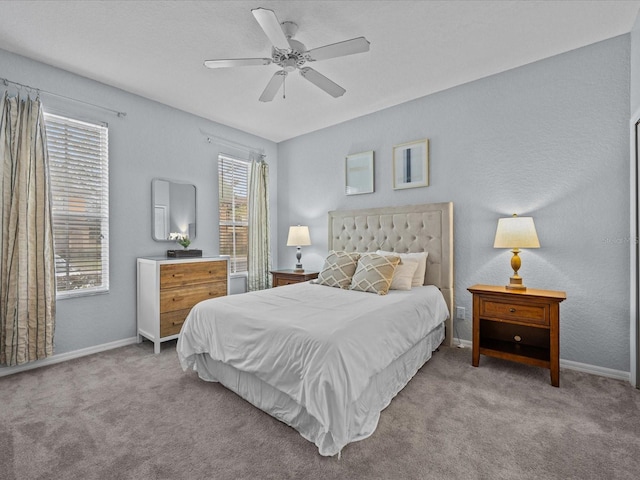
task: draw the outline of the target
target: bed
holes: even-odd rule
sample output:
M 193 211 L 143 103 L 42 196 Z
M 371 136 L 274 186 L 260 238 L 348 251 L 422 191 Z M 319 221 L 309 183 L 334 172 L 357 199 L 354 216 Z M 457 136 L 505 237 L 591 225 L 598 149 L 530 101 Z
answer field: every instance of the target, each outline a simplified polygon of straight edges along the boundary
M 207 300 L 195 306 L 187 318 L 178 339 L 177 352 L 183 370 L 193 368 L 203 380 L 219 382 L 252 404 L 294 428 L 305 438 L 316 445 L 320 454 L 326 456 L 338 455 L 347 444 L 370 436 L 376 427 L 381 413 L 441 344 L 451 344 L 453 293 L 452 203 L 439 203 L 403 207 L 329 212 L 329 249 L 342 252 L 375 252 L 379 250 L 402 253 L 428 251 L 427 264 L 423 285 L 406 290 L 389 290 L 388 295 L 378 295 L 306 282 L 262 291 Z

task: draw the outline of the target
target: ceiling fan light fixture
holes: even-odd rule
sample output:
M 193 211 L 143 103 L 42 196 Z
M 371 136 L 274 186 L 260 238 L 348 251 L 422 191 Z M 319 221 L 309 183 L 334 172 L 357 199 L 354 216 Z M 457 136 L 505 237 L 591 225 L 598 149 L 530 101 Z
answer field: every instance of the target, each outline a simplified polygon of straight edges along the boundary
M 281 27 L 285 35 L 289 40 L 293 37 L 294 37 L 298 30 L 298 25 L 295 23 L 291 21 L 284 21 L 282 22 L 281 23 Z
M 289 58 L 284 61 L 282 66 L 284 70 L 290 73 L 296 70 L 297 66 L 297 64 L 296 60 L 292 58 Z

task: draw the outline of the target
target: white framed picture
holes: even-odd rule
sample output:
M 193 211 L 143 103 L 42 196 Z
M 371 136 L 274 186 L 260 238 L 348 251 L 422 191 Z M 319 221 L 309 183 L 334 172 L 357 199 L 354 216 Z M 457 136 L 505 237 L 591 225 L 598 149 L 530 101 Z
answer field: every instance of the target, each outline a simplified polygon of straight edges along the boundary
M 374 151 L 368 151 L 360 153 L 348 155 L 345 160 L 345 195 L 354 195 L 374 192 Z
M 393 189 L 399 189 L 425 187 L 429 185 L 429 166 L 428 139 L 421 140 L 397 145 L 393 147 Z

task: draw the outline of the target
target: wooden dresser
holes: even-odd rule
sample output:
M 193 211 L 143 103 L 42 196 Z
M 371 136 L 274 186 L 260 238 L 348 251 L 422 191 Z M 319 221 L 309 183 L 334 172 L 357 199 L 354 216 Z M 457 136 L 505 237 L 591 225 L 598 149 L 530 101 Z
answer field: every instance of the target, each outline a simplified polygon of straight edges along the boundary
M 170 259 L 163 257 L 146 257 L 137 259 L 137 327 L 138 341 L 141 342 L 144 337 L 154 342 L 154 353 L 160 353 L 160 343 L 177 337 L 188 313 L 195 304 L 204 300 L 229 294 L 229 265 L 228 256 L 212 257 Z

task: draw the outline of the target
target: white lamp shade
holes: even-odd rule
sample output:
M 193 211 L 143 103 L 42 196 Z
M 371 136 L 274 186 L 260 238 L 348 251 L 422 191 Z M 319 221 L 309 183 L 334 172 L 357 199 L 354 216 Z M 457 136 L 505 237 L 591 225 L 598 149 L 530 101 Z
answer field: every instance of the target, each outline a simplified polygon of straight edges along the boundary
M 513 217 L 499 219 L 494 244 L 494 248 L 540 248 L 539 242 L 533 219 L 532 217 L 518 217 L 514 215 Z
M 307 246 L 311 245 L 310 238 L 309 230 L 308 226 L 299 226 L 290 226 L 288 236 L 287 242 L 287 246 Z

